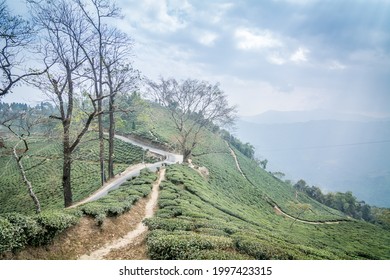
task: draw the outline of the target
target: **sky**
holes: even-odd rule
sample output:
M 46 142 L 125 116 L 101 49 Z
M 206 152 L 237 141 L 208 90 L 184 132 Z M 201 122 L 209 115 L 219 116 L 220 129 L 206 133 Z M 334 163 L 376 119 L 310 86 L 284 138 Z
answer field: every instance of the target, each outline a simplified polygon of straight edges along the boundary
M 213 1 L 201 0 L 117 0 L 117 5 L 122 8 L 123 19 L 115 23 L 135 40 L 133 63 L 146 77 L 156 80 L 160 77 L 181 79 L 192 78 L 220 84 L 220 88 L 226 93 L 231 104 L 238 105 L 238 115 L 249 116 L 272 110 L 284 111 L 321 110 L 360 114 L 377 117 L 390 117 L 390 0 L 257 0 L 238 1 L 218 0 Z M 15 13 L 24 13 L 26 9 L 23 0 L 7 0 L 8 4 Z M 2 101 L 13 101 L 21 95 L 26 102 L 25 88 L 20 87 Z

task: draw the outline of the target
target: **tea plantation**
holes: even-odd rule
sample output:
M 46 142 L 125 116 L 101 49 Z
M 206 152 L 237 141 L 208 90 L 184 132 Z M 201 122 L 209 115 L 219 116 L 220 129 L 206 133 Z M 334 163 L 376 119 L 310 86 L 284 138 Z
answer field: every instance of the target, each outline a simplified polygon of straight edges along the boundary
M 149 255 L 153 259 L 390 259 L 390 231 L 378 226 L 362 221 L 353 219 L 312 199 L 301 192 L 296 192 L 292 186 L 280 180 L 260 167 L 256 163 L 233 148 L 243 174 L 241 174 L 226 142 L 217 135 L 206 131 L 194 153 L 193 160 L 194 168 L 184 165 L 176 165 L 168 167 L 166 175 L 167 179 L 161 186 L 159 201 L 159 209 L 154 217 L 145 221 L 150 230 L 147 241 Z M 315 222 L 310 224 L 287 217 L 274 209 L 275 204 L 287 214 L 300 220 Z M 206 167 L 209 175 L 201 174 L 199 167 Z M 158 135 L 160 129 L 157 125 L 154 133 Z M 170 138 L 166 135 L 162 139 Z
M 146 241 L 148 256 L 152 259 L 352 259 L 390 259 L 390 231 L 384 227 L 351 218 L 312 199 L 258 166 L 256 162 L 232 147 L 215 132 L 205 131 L 201 135 L 198 145 L 193 152 L 192 164 L 172 165 L 167 167 L 166 179 L 161 183 L 157 210 L 154 216 L 143 221 L 150 228 Z M 63 206 L 61 186 L 61 146 L 50 140 L 37 137 L 31 142 L 31 150 L 23 162 L 44 210 L 40 215 L 33 214 L 34 208 L 10 155 L 1 154 L 0 159 L 0 253 L 19 249 L 27 244 L 39 246 L 50 242 L 56 234 L 77 223 L 79 217 L 86 215 L 94 217 L 97 225 L 102 225 L 106 216 L 117 216 L 129 210 L 140 198 L 148 195 L 156 178 L 154 173 L 143 171 L 139 177 L 125 183 L 121 187 L 102 198 L 70 210 L 61 210 Z M 95 134 L 90 133 L 74 154 L 73 173 L 74 197 L 75 201 L 86 197 L 99 187 L 98 147 Z M 170 122 L 167 112 L 152 104 L 152 119 L 139 121 L 131 128 L 118 128 L 122 134 L 132 134 L 154 144 L 172 149 L 177 147 L 174 128 Z M 129 144 L 116 140 L 115 160 L 117 173 L 133 163 L 142 161 L 142 150 Z M 385 222 L 388 216 L 387 212 L 381 214 Z
M 61 152 L 62 146 L 55 140 L 36 137 L 30 140 L 30 150 L 23 160 L 28 179 L 31 180 L 34 190 L 40 201 L 43 210 L 48 209 L 63 209 L 63 196 L 61 182 L 62 163 Z M 100 187 L 99 167 L 98 156 L 98 145 L 95 133 L 89 133 L 84 141 L 74 153 L 73 160 L 72 180 L 74 201 L 77 202 L 92 193 Z M 14 159 L 10 155 L 3 152 L 0 156 L 0 196 L 1 207 L 0 208 L 0 213 L 15 212 L 28 214 L 34 212 L 34 206 L 25 186 L 22 181 Z M 143 158 L 143 152 L 141 148 L 119 140 L 115 138 L 115 173 L 121 172 L 131 164 L 142 162 Z M 155 160 L 152 158 L 146 157 L 147 163 Z

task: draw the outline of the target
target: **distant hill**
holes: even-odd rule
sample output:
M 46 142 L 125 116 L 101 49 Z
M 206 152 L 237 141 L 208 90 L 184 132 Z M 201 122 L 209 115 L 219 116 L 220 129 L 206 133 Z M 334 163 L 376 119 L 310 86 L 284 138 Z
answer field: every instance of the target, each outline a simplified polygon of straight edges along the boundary
M 384 119 L 380 120 L 357 115 L 345 114 L 334 115 L 334 120 L 324 119 L 332 116 L 325 113 L 317 115 L 313 112 L 278 112 L 274 111 L 255 116 L 251 118 L 243 118 L 238 122 L 236 134 L 240 138 L 251 143 L 255 146 L 257 155 L 269 159 L 269 168 L 286 173 L 293 180 L 304 179 L 310 184 L 321 186 L 322 190 L 335 191 L 345 191 L 350 190 L 361 199 L 373 205 L 390 207 L 390 121 Z

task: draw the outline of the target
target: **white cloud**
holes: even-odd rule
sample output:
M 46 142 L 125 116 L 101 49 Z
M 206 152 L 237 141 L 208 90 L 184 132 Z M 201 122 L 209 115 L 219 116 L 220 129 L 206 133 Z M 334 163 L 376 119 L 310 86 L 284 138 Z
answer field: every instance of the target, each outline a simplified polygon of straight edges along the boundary
M 244 50 L 258 50 L 275 48 L 280 47 L 283 45 L 281 41 L 276 38 L 276 36 L 267 30 L 251 30 L 247 28 L 237 28 L 234 33 L 234 35 L 237 41 L 237 48 Z
M 307 49 L 303 47 L 299 47 L 298 50 L 297 50 L 290 56 L 290 60 L 293 62 L 297 63 L 306 62 L 308 60 L 307 56 L 310 51 Z
M 219 36 L 215 33 L 207 31 L 205 31 L 201 33 L 198 38 L 199 43 L 206 46 L 213 46 L 215 42 L 218 37 Z
M 174 32 L 187 26 L 186 17 L 192 11 L 192 7 L 188 2 L 161 0 L 150 0 L 136 1 L 130 0 L 128 5 L 124 7 L 125 18 L 129 20 L 134 25 L 139 26 L 152 32 L 163 33 Z

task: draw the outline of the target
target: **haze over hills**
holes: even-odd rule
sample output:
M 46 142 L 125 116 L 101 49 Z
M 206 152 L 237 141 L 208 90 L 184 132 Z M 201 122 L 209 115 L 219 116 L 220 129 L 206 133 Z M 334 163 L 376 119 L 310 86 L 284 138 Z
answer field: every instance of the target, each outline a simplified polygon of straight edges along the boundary
M 376 118 L 353 114 L 335 114 L 323 111 L 291 112 L 284 112 L 271 111 L 251 117 L 244 117 L 238 122 L 236 134 L 243 140 L 255 145 L 257 157 L 267 158 L 269 162 L 268 169 L 272 171 L 283 171 L 289 179 L 295 180 L 304 179 L 308 184 L 320 186 L 324 191 L 346 191 L 350 190 L 360 199 L 372 205 L 390 207 L 390 121 L 385 118 Z
M 263 113 L 252 116 L 245 116 L 241 117 L 241 120 L 253 123 L 264 124 L 289 123 L 306 122 L 310 121 L 323 120 L 353 121 L 360 121 L 364 122 L 373 121 L 389 121 L 390 119 L 389 117 L 385 117 L 369 116 L 368 115 L 352 113 L 334 112 L 327 110 L 319 110 L 297 111 L 282 111 L 270 110 Z

